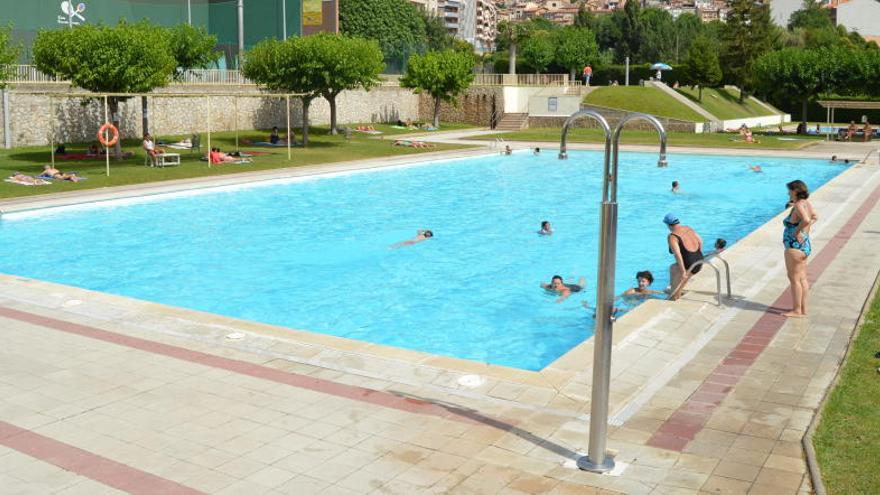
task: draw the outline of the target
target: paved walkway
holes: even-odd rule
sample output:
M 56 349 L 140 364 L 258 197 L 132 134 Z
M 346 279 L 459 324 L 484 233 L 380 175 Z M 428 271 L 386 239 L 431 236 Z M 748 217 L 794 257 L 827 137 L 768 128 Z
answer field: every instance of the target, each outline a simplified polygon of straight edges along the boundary
M 586 342 L 540 373 L 486 366 L 224 318 L 10 276 L 0 276 L 0 465 L 0 485 L 5 493 L 471 493 L 475 494 L 706 493 L 809 493 L 809 484 L 799 442 L 835 371 L 878 269 L 875 246 L 880 232 L 880 169 L 859 165 L 835 179 L 811 197 L 822 218 L 814 234 L 812 315 L 806 320 L 785 320 L 777 314 L 787 303 L 776 219 L 736 244 L 726 255 L 734 274 L 734 298 L 716 307 L 710 269 L 700 274 L 686 298 L 679 302 L 649 301 L 616 324 L 609 446 L 624 469 L 622 476 L 602 476 L 577 470 L 571 463 L 587 447 L 591 342 Z M 477 386 L 462 385 L 466 374 L 478 374 Z

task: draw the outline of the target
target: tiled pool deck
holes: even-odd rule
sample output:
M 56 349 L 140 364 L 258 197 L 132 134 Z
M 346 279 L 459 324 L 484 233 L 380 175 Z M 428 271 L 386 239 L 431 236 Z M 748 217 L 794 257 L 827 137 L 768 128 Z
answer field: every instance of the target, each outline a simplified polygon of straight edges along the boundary
M 811 197 L 821 216 L 814 235 L 812 314 L 808 320 L 785 320 L 776 308 L 787 306 L 778 217 L 726 252 L 733 274 L 733 299 L 715 306 L 712 270 L 703 270 L 684 301 L 648 301 L 616 324 L 609 446 L 628 467 L 616 478 L 572 469 L 570 460 L 586 449 L 593 341 L 580 345 L 541 372 L 522 371 L 264 325 L 10 276 L 0 278 L 0 488 L 13 493 L 432 493 L 729 493 L 809 493 L 800 440 L 835 371 L 878 270 L 875 244 L 880 238 L 880 167 L 859 164 L 835 178 Z M 149 192 L 330 171 L 379 164 L 372 161 L 147 187 Z M 0 205 L 6 211 L 134 194 L 143 187 L 40 199 L 13 200 Z M 458 380 L 474 373 L 482 379 L 469 388 Z M 245 338 L 226 338 L 236 331 Z

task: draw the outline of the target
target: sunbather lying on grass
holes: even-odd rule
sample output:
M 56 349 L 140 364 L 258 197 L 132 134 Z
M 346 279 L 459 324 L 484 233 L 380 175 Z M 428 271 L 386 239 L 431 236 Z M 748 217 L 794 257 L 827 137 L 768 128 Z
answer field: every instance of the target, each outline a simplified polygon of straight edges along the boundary
M 398 139 L 393 142 L 393 146 L 407 147 L 418 148 L 432 148 L 436 147 L 436 145 L 422 141 L 408 140 L 402 139 Z
M 60 171 L 52 165 L 45 165 L 42 174 L 36 178 L 50 180 L 67 180 L 73 182 L 78 182 L 82 179 L 75 173 L 65 174 Z

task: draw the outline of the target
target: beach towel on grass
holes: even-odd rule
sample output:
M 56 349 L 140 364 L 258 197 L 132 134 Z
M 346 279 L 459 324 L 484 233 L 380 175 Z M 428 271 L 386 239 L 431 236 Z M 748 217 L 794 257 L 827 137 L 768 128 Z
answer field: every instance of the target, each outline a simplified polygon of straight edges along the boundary
M 21 185 L 28 186 L 32 186 L 49 185 L 52 183 L 44 179 L 35 178 L 35 182 L 28 182 L 24 181 L 16 180 L 10 177 L 6 179 L 5 178 L 4 182 Z

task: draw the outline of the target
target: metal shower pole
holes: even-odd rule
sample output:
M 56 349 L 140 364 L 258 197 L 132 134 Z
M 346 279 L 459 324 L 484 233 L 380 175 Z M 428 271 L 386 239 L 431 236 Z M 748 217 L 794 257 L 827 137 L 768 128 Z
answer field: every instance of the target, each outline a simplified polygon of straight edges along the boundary
M 282 16 L 283 40 L 286 40 L 288 36 L 287 33 L 287 19 L 286 6 L 287 0 L 281 0 L 282 10 Z
M 187 11 L 188 25 L 192 26 L 192 15 L 191 4 L 191 0 L 187 0 Z
M 589 443 L 588 455 L 577 459 L 577 465 L 580 469 L 600 473 L 610 471 L 614 466 L 614 460 L 606 452 L 611 362 L 611 352 L 613 341 L 613 313 L 615 265 L 616 261 L 618 157 L 620 134 L 625 124 L 634 120 L 646 120 L 660 132 L 660 156 L 657 166 L 666 166 L 666 133 L 661 123 L 653 116 L 639 113 L 629 114 L 622 119 L 612 133 L 605 119 L 599 114 L 590 110 L 582 110 L 572 115 L 564 124 L 559 158 L 567 158 L 566 139 L 568 127 L 576 120 L 587 115 L 601 124 L 605 133 L 605 148 L 602 199 L 600 214 L 600 243 L 599 247 L 596 313 L 596 330 L 594 336 L 594 350 Z
M 237 0 L 238 22 L 238 64 L 240 69 L 245 48 L 244 33 L 244 9 L 243 0 Z

